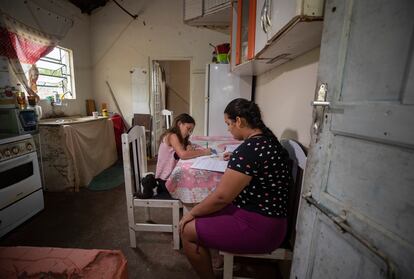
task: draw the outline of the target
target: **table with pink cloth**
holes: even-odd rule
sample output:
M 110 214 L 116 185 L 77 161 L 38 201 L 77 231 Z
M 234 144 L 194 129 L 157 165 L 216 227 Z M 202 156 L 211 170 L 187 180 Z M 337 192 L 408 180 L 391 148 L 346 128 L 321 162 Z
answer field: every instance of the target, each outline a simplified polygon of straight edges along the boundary
M 183 203 L 192 204 L 201 202 L 205 198 L 214 191 L 220 180 L 223 173 L 206 170 L 195 169 L 191 168 L 192 165 L 196 159 L 192 159 L 188 160 L 179 160 L 166 183 L 167 188 L 173 198 L 180 199 Z M 231 137 L 223 136 L 192 136 L 190 140 L 193 145 L 204 148 L 208 145 L 209 148 L 215 149 L 220 153 L 224 151 L 227 145 L 231 145 L 240 144 L 241 142 Z

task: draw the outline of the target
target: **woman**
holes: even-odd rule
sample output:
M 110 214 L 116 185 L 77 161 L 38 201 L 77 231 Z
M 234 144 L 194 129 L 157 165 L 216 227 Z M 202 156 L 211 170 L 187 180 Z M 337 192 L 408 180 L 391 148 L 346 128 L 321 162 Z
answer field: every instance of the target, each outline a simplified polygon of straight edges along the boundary
M 167 180 L 179 159 L 188 159 L 211 154 L 211 148 L 194 150 L 189 140 L 189 138 L 195 126 L 195 121 L 189 114 L 184 113 L 177 116 L 174 121 L 174 125 L 163 134 L 160 136 L 160 145 L 159 147 L 155 178 L 156 178 L 159 186 L 161 186 L 161 191 L 166 191 L 165 184 L 166 180 Z
M 253 102 L 240 98 L 232 101 L 228 104 L 224 112 L 224 119 L 231 134 L 237 139 L 245 141 L 234 151 L 229 160 L 228 167 L 215 191 L 183 217 L 180 223 L 180 229 L 182 236 L 184 251 L 193 267 L 201 278 L 214 278 L 209 250 L 211 248 L 234 253 L 269 253 L 279 247 L 285 237 L 287 225 L 287 209 L 288 191 L 292 184 L 291 174 L 288 165 L 288 154 L 280 144 L 274 134 L 263 124 L 259 107 Z

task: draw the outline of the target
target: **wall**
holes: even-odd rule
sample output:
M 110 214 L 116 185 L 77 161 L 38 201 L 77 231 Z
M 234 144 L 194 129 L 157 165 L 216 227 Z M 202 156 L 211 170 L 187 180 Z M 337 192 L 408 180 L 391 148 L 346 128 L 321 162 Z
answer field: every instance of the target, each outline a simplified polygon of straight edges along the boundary
M 195 133 L 203 133 L 204 113 L 196 113 L 203 111 L 204 83 L 198 76 L 200 71 L 204 71 L 206 63 L 210 62 L 212 49 L 208 43 L 217 44 L 229 41 L 229 35 L 207 29 L 188 26 L 183 23 L 183 1 L 179 0 L 170 1 L 166 0 L 143 1 L 125 0 L 121 4 L 133 14 L 139 14 L 138 19 L 134 20 L 112 2 L 108 2 L 105 7 L 95 11 L 91 17 L 91 39 L 94 98 L 98 104 L 105 102 L 109 103 L 110 110 L 117 111 L 105 81 L 110 83 L 121 110 L 127 120 L 132 118 L 131 77 L 129 71 L 134 67 L 143 67 L 150 70 L 149 65 L 150 59 L 161 60 L 182 59 L 191 59 L 191 69 L 190 90 L 191 97 L 190 112 L 198 123 Z
M 90 37 L 90 17 L 80 13 L 80 9 L 77 9 L 78 12 L 71 17 L 74 18 L 74 26 L 69 31 L 59 44 L 62 47 L 71 49 L 73 52 L 73 59 L 75 83 L 76 100 L 66 100 L 69 104 L 65 111 L 69 115 L 73 115 L 77 114 L 86 115 L 86 104 L 85 100 L 93 98 L 92 83 L 91 60 Z
M 268 127 L 273 131 L 278 138 L 289 138 L 297 140 L 306 147 L 310 145 L 310 134 L 312 115 L 312 107 L 310 104 L 314 97 L 317 79 L 317 70 L 319 58 L 319 47 L 293 60 L 257 77 L 255 102 L 261 107 L 263 118 Z

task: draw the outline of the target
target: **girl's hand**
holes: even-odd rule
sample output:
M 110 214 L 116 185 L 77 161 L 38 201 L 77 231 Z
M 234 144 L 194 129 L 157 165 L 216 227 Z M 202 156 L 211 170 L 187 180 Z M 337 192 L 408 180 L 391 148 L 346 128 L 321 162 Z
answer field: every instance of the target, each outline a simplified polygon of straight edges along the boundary
M 230 158 L 232 154 L 232 152 L 225 152 L 223 155 L 223 160 L 228 161 Z
M 187 151 L 191 151 L 195 150 L 195 146 L 191 145 L 193 144 L 188 144 L 190 145 L 187 145 L 186 149 Z
M 195 219 L 195 217 L 190 213 L 192 212 L 189 212 L 185 214 L 181 219 L 179 223 L 179 230 L 180 234 L 182 233 L 185 225 L 189 222 Z
M 212 153 L 212 152 L 211 148 L 207 148 L 203 150 L 205 151 L 204 155 L 211 155 Z

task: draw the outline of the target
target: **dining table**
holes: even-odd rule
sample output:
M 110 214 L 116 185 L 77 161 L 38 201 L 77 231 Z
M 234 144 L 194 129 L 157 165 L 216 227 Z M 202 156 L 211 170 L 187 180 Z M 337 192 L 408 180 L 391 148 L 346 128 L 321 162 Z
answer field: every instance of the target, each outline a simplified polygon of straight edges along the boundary
M 180 200 L 185 205 L 189 207 L 198 203 L 199 203 L 215 190 L 223 174 L 222 172 L 191 168 L 197 158 L 192 159 L 184 160 L 180 159 L 166 182 L 166 187 L 172 197 Z M 241 143 L 242 142 L 229 136 L 191 136 L 190 141 L 192 145 L 195 149 L 200 148 L 212 148 L 219 154 L 225 152 L 226 148 L 233 147 Z

